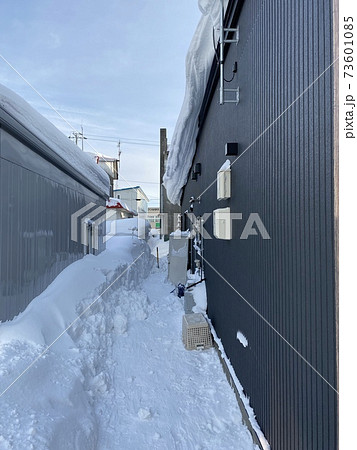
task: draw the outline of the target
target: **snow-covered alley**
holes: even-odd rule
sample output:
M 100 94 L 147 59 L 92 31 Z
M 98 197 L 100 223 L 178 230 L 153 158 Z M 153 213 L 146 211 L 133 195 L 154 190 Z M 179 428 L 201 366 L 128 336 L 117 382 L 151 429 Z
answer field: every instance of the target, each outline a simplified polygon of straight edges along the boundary
M 1 420 L 0 441 L 1 449 L 207 449 L 255 449 L 252 438 L 242 421 L 241 414 L 233 391 L 228 383 L 215 350 L 197 351 L 186 351 L 181 340 L 182 302 L 172 291 L 173 287 L 167 280 L 167 259 L 164 252 L 166 244 L 159 242 L 162 256 L 159 269 L 150 250 L 156 253 L 154 237 L 150 248 L 145 242 L 131 236 L 131 232 L 114 237 L 107 242 L 107 250 L 96 257 L 89 255 L 65 269 L 47 289 L 29 305 L 26 311 L 13 320 L 0 325 Z M 49 350 L 38 358 L 49 345 Z M 73 323 L 66 333 L 62 332 Z

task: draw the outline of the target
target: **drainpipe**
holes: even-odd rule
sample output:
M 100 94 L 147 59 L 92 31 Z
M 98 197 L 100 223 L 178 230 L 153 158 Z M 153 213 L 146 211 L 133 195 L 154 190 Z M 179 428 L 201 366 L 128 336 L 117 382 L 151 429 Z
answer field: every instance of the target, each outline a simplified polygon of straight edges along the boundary
M 220 67 L 220 105 L 224 105 L 224 0 L 221 0 L 221 10 L 220 31 L 220 57 L 219 61 Z

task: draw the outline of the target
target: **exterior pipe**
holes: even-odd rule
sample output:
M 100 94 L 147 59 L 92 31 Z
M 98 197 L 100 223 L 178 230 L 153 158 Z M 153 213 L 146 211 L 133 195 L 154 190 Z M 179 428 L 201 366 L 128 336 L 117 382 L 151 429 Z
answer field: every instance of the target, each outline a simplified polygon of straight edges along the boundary
M 219 59 L 220 67 L 220 105 L 224 105 L 224 0 L 221 0 L 221 7 L 220 40 L 220 61 Z

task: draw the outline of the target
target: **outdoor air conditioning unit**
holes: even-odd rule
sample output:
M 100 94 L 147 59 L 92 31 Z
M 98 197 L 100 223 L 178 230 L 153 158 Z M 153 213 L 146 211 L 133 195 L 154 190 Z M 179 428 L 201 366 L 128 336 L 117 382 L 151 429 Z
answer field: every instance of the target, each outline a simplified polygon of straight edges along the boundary
M 231 197 L 231 171 L 230 167 L 226 168 L 225 169 L 223 165 L 222 167 L 217 173 L 217 198 L 218 200 L 222 200 L 227 199 Z
M 225 208 L 217 209 L 213 211 L 213 233 L 215 237 L 219 239 L 230 240 L 232 239 L 232 232 L 230 212 L 230 207 Z
M 212 347 L 212 337 L 209 325 L 202 313 L 195 313 L 193 314 L 187 314 L 183 316 L 182 325 L 183 340 L 186 350 L 197 350 L 204 349 Z

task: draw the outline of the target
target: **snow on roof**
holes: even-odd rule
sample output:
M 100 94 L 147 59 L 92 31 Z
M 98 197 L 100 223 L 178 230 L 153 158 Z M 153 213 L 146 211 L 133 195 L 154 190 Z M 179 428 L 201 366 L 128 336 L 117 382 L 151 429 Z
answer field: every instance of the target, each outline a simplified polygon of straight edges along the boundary
M 141 187 L 139 186 L 129 186 L 131 187 L 121 188 L 115 189 L 115 191 L 121 191 L 135 189 L 135 190 L 137 189 L 141 189 Z
M 212 40 L 212 28 L 218 26 L 220 17 L 221 1 L 217 0 L 198 0 L 198 5 L 202 13 L 202 16 L 196 30 L 190 45 L 186 58 L 186 92 L 181 110 L 170 145 L 166 171 L 163 179 L 163 183 L 166 188 L 168 198 L 171 203 L 179 204 L 183 186 L 185 185 L 195 152 L 195 144 L 198 131 L 198 118 L 202 103 L 207 82 L 215 51 Z M 224 3 L 226 8 L 228 1 L 225 0 Z
M 50 122 L 32 107 L 22 98 L 12 91 L 0 84 L 0 109 L 2 109 L 58 155 L 63 160 L 73 168 L 77 172 L 83 176 L 96 186 L 99 190 L 108 195 L 109 193 L 109 179 L 106 173 L 94 162 L 90 156 L 83 152 L 69 139 Z
M 129 207 L 126 203 L 121 200 L 118 199 L 113 197 L 110 197 L 108 201 L 106 203 L 106 207 L 112 209 L 116 208 L 119 209 L 125 210 L 136 215 L 138 214 L 130 208 Z
M 123 208 L 123 206 L 119 200 L 115 198 L 111 197 L 110 196 L 109 201 L 106 202 L 106 207 L 109 208 Z

